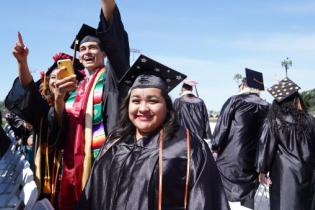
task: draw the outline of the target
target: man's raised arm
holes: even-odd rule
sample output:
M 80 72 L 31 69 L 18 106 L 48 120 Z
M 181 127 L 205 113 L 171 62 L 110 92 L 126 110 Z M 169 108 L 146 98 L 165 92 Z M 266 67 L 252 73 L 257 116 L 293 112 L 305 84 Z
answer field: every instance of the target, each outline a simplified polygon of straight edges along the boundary
M 107 23 L 109 24 L 111 20 L 112 15 L 116 5 L 115 6 L 115 1 L 113 0 L 102 0 L 102 11 Z

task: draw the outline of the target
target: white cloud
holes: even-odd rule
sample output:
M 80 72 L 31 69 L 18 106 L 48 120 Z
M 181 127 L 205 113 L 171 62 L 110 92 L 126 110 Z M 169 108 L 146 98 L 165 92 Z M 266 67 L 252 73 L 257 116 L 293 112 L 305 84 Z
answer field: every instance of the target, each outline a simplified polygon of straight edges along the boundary
M 243 37 L 237 40 L 232 40 L 228 46 L 233 47 L 239 49 L 254 51 L 259 51 L 266 52 L 270 51 L 275 52 L 290 52 L 299 51 L 315 53 L 315 35 L 310 35 L 288 34 L 282 34 L 278 33 L 276 34 L 264 34 L 264 36 L 259 36 L 255 35 Z
M 297 2 L 285 4 L 279 5 L 275 8 L 274 7 L 274 12 L 281 13 L 283 13 L 295 15 L 301 14 L 299 15 L 307 15 L 309 14 L 314 15 L 315 11 L 315 2 L 305 2 L 297 1 Z

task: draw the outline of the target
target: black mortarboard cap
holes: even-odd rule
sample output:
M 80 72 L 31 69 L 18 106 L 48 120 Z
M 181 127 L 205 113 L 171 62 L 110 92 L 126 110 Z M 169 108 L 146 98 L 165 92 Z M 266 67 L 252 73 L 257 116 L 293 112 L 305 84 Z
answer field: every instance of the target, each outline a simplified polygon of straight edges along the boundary
M 264 90 L 263 74 L 260 72 L 256 71 L 246 68 L 245 67 L 246 78 L 246 82 L 248 87 L 260 90 Z
M 152 87 L 161 89 L 165 89 L 168 93 L 169 92 L 187 77 L 187 76 L 162 64 L 141 54 L 132 66 L 120 80 L 120 84 L 122 84 L 131 87 L 131 89 L 138 88 L 147 88 Z
M 266 90 L 274 97 L 276 101 L 281 102 L 291 96 L 295 93 L 297 93 L 300 88 L 300 87 L 287 77 L 282 80 L 279 82 Z
M 84 24 L 83 24 L 75 38 L 71 46 L 71 49 L 74 49 L 75 43 L 77 40 L 78 42 L 75 50 L 79 51 L 79 48 L 80 44 L 81 44 L 88 41 L 95 41 L 99 43 L 101 48 L 102 48 L 101 42 L 96 29 L 88 25 Z

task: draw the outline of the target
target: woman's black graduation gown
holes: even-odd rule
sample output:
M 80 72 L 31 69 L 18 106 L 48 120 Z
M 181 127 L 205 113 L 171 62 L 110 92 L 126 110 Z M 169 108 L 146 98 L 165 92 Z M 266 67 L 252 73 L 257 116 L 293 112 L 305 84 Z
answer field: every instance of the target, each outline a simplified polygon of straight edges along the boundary
M 258 185 L 257 174 L 255 165 L 257 145 L 259 136 L 258 132 L 268 112 L 269 104 L 260 98 L 257 94 L 251 93 L 246 93 L 244 94 L 236 95 L 229 98 L 223 106 L 214 131 L 214 136 L 212 146 L 219 148 L 219 153 L 216 162 L 221 175 L 222 180 L 227 197 L 229 201 L 240 201 L 253 198 Z
M 77 209 L 95 209 L 118 210 L 152 210 L 157 209 L 158 203 L 158 163 L 159 141 L 159 133 L 146 137 L 136 141 L 133 136 L 124 139 L 108 149 L 104 155 L 104 152 L 110 143 L 105 144 L 103 150 L 98 158 L 94 163 L 92 172 L 87 185 L 82 195 Z M 195 135 L 191 133 L 191 147 L 189 187 L 188 209 L 195 210 L 218 210 L 229 209 L 229 205 L 225 196 L 219 174 L 209 149 L 206 143 Z M 186 130 L 182 128 L 178 130 L 173 138 L 164 140 L 163 157 L 163 199 L 162 203 L 163 209 L 173 210 L 184 209 L 184 199 L 187 159 Z
M 263 173 L 270 172 L 272 184 L 270 188 L 270 204 L 271 210 L 310 210 L 315 209 L 313 201 L 314 203 L 315 183 L 315 122 L 313 117 L 309 116 L 312 130 L 303 130 L 301 134 L 297 130 L 295 125 L 296 123 L 290 115 L 285 117 L 285 121 L 287 129 L 284 129 L 279 120 L 277 120 L 278 126 L 276 129 L 277 133 L 272 131 L 271 123 L 269 119 L 265 120 L 263 127 L 259 145 L 258 167 L 258 171 Z
M 52 119 L 53 115 L 53 111 L 45 99 L 41 95 L 37 86 L 37 84 L 32 81 L 27 87 L 23 87 L 20 82 L 19 78 L 16 78 L 11 89 L 6 97 L 5 101 L 5 105 L 8 110 L 16 114 L 24 120 L 28 122 L 33 126 L 34 134 L 34 143 L 33 141 L 35 155 L 38 148 L 41 143 L 47 143 L 50 145 L 54 145 L 56 142 L 56 136 L 51 133 L 48 128 L 55 129 L 56 124 L 54 124 Z

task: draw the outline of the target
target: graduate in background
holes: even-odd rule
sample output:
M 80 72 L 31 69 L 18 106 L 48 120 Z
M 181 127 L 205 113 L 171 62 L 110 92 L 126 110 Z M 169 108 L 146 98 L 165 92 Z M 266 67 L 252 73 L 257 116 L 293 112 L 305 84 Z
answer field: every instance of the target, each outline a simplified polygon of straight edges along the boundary
M 0 128 L 0 160 L 5 153 L 6 153 L 9 148 L 11 144 L 11 140 L 10 139 L 7 135 L 5 131 L 3 129 L 1 125 Z
M 183 83 L 181 91 L 181 96 L 174 101 L 174 109 L 177 113 L 177 118 L 179 123 L 190 130 L 190 131 L 195 133 L 204 139 L 210 140 L 212 137 L 209 121 L 208 111 L 204 102 L 198 95 L 194 94 L 192 90 L 194 86 L 196 87 L 197 82 L 190 80 L 185 79 Z
M 265 119 L 259 141 L 259 147 L 257 169 L 260 174 L 259 179 L 260 183 L 265 184 L 270 186 L 270 210 L 311 210 L 315 209 L 314 197 L 315 195 L 315 120 L 313 116 L 307 112 L 302 98 L 298 91 L 301 88 L 287 77 L 268 89 L 275 99 L 270 108 L 267 119 Z M 270 177 L 267 176 L 268 172 Z
M 222 108 L 214 131 L 214 135 L 212 143 L 212 150 L 217 153 L 217 157 L 216 162 L 221 175 L 222 180 L 228 200 L 232 202 L 241 201 L 241 205 L 254 209 L 254 197 L 256 189 L 258 186 L 258 175 L 255 166 L 256 162 L 255 160 L 258 141 L 258 132 L 268 112 L 268 103 L 259 97 L 259 91 L 264 90 L 263 77 L 262 73 L 247 69 L 246 70 L 246 78 L 240 86 L 240 94 L 230 97 L 225 103 Z
M 119 123 L 105 144 L 95 162 L 87 185 L 76 209 L 138 210 L 186 209 L 197 210 L 221 210 L 229 209 L 229 207 L 215 163 L 207 144 L 199 136 L 185 128 L 177 125 L 176 118 L 171 99 L 167 93 L 183 80 L 186 76 L 159 63 L 145 56 L 141 55 L 123 78 L 120 84 L 125 84 L 131 87 L 128 95 L 121 104 Z

